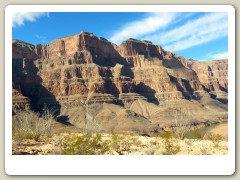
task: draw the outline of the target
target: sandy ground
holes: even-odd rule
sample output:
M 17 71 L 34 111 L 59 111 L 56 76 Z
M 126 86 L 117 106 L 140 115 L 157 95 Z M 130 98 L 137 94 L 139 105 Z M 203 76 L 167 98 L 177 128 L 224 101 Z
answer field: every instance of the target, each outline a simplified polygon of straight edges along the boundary
M 170 155 L 174 154 L 179 155 L 223 155 L 228 154 L 228 141 L 224 140 L 217 141 L 215 142 L 211 140 L 187 139 L 182 140 L 173 138 L 168 139 L 160 137 L 150 137 L 130 135 L 117 135 L 120 137 L 118 141 L 120 146 L 117 148 L 112 148 L 104 154 L 109 155 Z M 37 142 L 33 140 L 23 140 L 22 142 L 18 142 L 13 140 L 13 149 L 12 154 L 22 155 L 50 155 L 61 154 L 62 150 L 59 144 L 65 136 L 69 136 L 69 133 L 62 133 L 60 134 L 54 134 L 53 137 L 43 139 Z M 110 134 L 102 134 L 102 140 L 112 140 L 112 135 Z M 226 128 L 225 126 L 223 127 L 219 127 L 216 131 L 222 128 Z M 71 133 L 71 135 L 75 134 L 80 135 L 80 133 Z
M 223 138 L 227 140 L 228 138 L 228 125 L 226 122 L 225 124 L 221 124 L 212 129 L 208 132 L 205 134 L 208 135 L 210 133 L 217 135 L 219 135 L 223 137 Z

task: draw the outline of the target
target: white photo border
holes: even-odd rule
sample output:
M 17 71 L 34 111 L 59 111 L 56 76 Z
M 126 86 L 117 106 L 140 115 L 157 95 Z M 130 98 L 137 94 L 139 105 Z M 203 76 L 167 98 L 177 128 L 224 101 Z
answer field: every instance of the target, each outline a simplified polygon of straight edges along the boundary
M 5 172 L 9 175 L 232 175 L 235 171 L 235 8 L 231 5 L 8 5 L 5 10 Z M 228 101 L 228 154 L 226 155 L 147 155 L 133 155 L 125 156 L 103 155 L 32 155 L 28 156 L 24 155 L 12 155 L 12 12 L 228 12 L 228 18 L 228 82 L 229 86 Z

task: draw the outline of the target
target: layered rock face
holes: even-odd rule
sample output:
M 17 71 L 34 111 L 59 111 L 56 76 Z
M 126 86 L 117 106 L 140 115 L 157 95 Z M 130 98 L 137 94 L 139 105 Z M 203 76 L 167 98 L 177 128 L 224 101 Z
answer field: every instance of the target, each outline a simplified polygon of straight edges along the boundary
M 200 81 L 206 90 L 211 91 L 223 91 L 227 92 L 228 90 L 228 60 L 221 60 L 205 61 L 201 61 L 189 60 L 188 59 L 187 64 L 188 67 L 196 72 L 198 76 Z
M 164 66 L 163 62 L 164 50 L 159 46 L 154 45 L 148 41 L 140 41 L 132 39 L 124 41 L 119 47 L 103 38 L 98 38 L 91 33 L 85 33 L 55 40 L 46 46 L 40 45 L 34 46 L 18 41 L 13 41 L 13 68 L 19 70 L 14 75 L 13 82 L 20 86 L 23 94 L 40 102 L 45 98 L 55 98 L 60 101 L 66 96 L 70 99 L 75 97 L 83 103 L 88 98 L 92 101 L 109 102 L 122 102 L 120 103 L 130 102 L 137 99 L 146 99 L 158 103 L 162 100 L 182 99 L 182 93 L 171 78 L 168 71 Z M 178 59 L 168 61 L 178 62 L 183 67 L 181 63 Z M 21 68 L 25 74 L 20 72 Z
M 205 62 L 185 60 L 184 57 L 180 57 L 168 51 L 163 50 L 161 46 L 155 45 L 148 41 L 141 41 L 133 39 L 128 39 L 118 46 L 110 42 L 103 38 L 98 38 L 91 33 L 84 32 L 76 35 L 58 39 L 45 46 L 41 45 L 34 46 L 17 40 L 13 40 L 13 69 L 17 71 L 14 73 L 13 82 L 21 87 L 21 91 L 28 97 L 42 98 L 51 96 L 57 98 L 75 96 L 83 97 L 82 103 L 88 97 L 100 101 L 122 101 L 126 102 L 137 99 L 146 99 L 159 103 L 166 100 L 172 100 L 186 98 L 191 98 L 195 91 L 201 91 L 204 89 L 210 91 L 227 91 L 227 60 L 223 61 L 217 61 Z M 26 74 L 20 72 L 23 70 Z M 105 97 L 108 93 L 108 98 Z
M 227 78 L 227 60 L 221 61 L 211 61 L 207 63 L 198 61 L 189 60 L 165 50 L 149 41 L 141 41 L 134 39 L 128 39 L 118 46 L 101 37 L 99 38 L 88 32 L 83 32 L 79 34 L 54 40 L 49 45 L 33 45 L 17 40 L 13 40 L 12 44 L 13 54 L 13 103 L 15 108 L 19 99 L 23 98 L 21 103 L 28 102 L 34 108 L 46 104 L 53 104 L 61 108 L 78 107 L 83 106 L 87 104 L 102 103 L 106 102 L 128 107 L 136 100 L 141 100 L 160 105 L 168 102 L 194 99 L 196 94 L 208 94 L 212 92 L 227 92 L 228 87 Z

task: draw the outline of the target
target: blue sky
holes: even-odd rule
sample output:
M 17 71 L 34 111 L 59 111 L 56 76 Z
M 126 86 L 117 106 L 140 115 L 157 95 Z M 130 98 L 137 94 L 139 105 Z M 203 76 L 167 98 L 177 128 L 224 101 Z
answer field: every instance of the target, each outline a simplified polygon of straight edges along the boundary
M 95 12 L 57 13 L 53 12 L 47 13 L 42 12 L 34 13 L 16 13 L 13 14 L 12 27 L 13 28 L 12 35 L 13 39 L 19 39 L 35 45 L 36 44 L 48 44 L 54 39 L 80 33 L 82 31 L 92 32 L 99 37 L 103 37 L 114 43 L 119 44 L 123 41 L 129 38 L 134 38 L 142 40 L 149 40 L 156 44 L 161 45 L 165 50 L 169 50 L 180 55 L 190 58 L 200 60 L 223 59 L 228 57 L 228 18 L 227 13 L 204 13 L 196 12 L 192 13 L 158 12 L 145 13 L 137 12 L 122 13 L 112 12 Z

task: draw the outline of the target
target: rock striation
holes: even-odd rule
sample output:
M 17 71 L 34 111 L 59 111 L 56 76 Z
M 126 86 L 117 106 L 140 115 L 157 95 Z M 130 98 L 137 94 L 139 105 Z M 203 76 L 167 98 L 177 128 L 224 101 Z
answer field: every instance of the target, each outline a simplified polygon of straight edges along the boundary
M 101 37 L 97 37 L 93 34 L 88 32 L 82 32 L 79 34 L 57 39 L 46 45 L 34 45 L 18 40 L 12 40 L 12 47 L 13 85 L 13 107 L 14 111 L 18 109 L 25 108 L 24 104 L 29 107 L 36 108 L 44 104 L 52 104 L 62 108 L 79 107 L 87 104 L 102 103 L 111 103 L 129 108 L 133 102 L 137 100 L 147 101 L 156 105 L 166 104 L 168 102 L 197 99 L 199 95 L 204 96 L 220 94 L 225 97 L 228 89 L 227 69 L 228 65 L 227 60 L 212 61 L 205 62 L 192 60 L 187 60 L 183 57 L 165 50 L 160 46 L 146 40 L 141 41 L 131 38 L 123 42 L 119 46 Z
M 188 60 L 171 52 L 163 50 L 161 46 L 152 44 L 150 41 L 142 41 L 134 39 L 128 39 L 118 46 L 110 42 L 103 38 L 99 38 L 88 32 L 83 32 L 79 34 L 55 40 L 48 45 L 33 45 L 17 40 L 13 40 L 13 68 L 15 72 L 13 74 L 13 83 L 19 86 L 24 95 L 28 97 L 34 97 L 39 100 L 43 97 L 57 97 L 61 102 L 62 97 L 69 96 L 67 97 L 80 96 L 83 102 L 88 97 L 94 101 L 115 102 L 119 101 L 128 102 L 136 99 L 147 99 L 156 103 L 167 100 L 173 100 L 185 98 L 191 98 L 195 91 L 222 91 L 227 92 L 227 60 L 205 62 L 192 60 Z
M 187 65 L 188 67 L 196 72 L 198 76 L 200 81 L 205 89 L 205 90 L 210 91 L 219 91 L 228 92 L 228 60 L 223 60 L 203 61 L 189 60 L 187 61 Z

